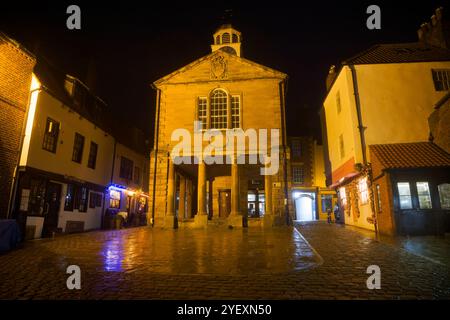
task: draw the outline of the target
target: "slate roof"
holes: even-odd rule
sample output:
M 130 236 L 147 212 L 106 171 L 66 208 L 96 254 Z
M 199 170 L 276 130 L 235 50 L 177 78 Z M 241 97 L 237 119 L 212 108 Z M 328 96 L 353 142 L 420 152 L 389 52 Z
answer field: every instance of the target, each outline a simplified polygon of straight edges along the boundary
M 353 64 L 374 64 L 397 63 L 419 62 L 442 61 L 450 61 L 450 50 L 425 44 L 418 42 L 413 43 L 378 44 L 348 59 L 343 62 L 344 65 Z
M 384 169 L 420 168 L 443 167 L 450 167 L 450 154 L 431 142 L 417 142 L 413 143 L 382 144 L 374 145 L 370 145 L 369 149 L 371 156 L 375 156 L 380 162 Z

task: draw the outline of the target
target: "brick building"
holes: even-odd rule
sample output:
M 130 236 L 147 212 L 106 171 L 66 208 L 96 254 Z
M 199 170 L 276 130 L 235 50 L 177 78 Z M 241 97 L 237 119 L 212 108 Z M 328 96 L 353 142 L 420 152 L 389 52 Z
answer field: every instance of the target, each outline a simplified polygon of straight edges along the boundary
M 336 194 L 334 190 L 327 188 L 326 184 L 324 151 L 324 147 L 318 143 L 312 136 L 305 136 L 303 137 L 288 137 L 288 141 L 290 149 L 289 166 L 289 171 L 290 175 L 289 179 L 291 204 L 290 212 L 293 220 L 305 221 L 322 220 L 327 220 L 327 208 L 332 210 L 336 200 Z
M 35 59 L 32 54 L 16 42 L 4 34 L 0 32 L 0 120 L 1 124 L 0 137 L 0 218 L 7 218 L 9 209 L 9 201 L 12 191 L 13 181 L 21 150 L 21 144 L 23 136 L 32 76 L 32 71 L 35 64 Z

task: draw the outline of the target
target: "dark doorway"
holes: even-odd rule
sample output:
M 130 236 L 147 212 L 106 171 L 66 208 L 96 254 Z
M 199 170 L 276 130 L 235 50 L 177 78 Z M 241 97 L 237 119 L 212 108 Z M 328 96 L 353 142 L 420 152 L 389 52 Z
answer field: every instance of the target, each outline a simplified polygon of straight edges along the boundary
M 61 184 L 49 182 L 47 186 L 45 198 L 44 213 L 44 219 L 42 237 L 48 237 L 52 236 L 54 232 L 56 232 L 58 224 L 58 217 L 60 205 L 61 191 Z
M 222 190 L 220 191 L 219 192 L 219 216 L 220 218 L 224 218 L 228 217 L 231 211 L 231 191 L 229 190 Z

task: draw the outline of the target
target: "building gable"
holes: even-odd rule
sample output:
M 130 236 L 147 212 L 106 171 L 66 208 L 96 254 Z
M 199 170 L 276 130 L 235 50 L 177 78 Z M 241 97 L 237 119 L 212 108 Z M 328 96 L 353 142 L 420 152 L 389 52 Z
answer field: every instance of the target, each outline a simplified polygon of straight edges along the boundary
M 229 53 L 222 51 L 216 51 L 189 64 L 158 80 L 154 83 L 156 87 L 163 85 L 172 84 L 193 83 L 217 81 L 234 81 L 254 79 L 284 79 L 288 76 L 283 73 Z

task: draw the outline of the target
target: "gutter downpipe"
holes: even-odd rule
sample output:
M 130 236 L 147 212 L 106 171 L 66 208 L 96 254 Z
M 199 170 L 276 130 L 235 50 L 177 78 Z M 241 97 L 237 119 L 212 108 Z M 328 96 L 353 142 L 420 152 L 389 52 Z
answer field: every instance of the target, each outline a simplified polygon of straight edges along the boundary
M 154 151 L 155 149 L 154 158 L 154 175 L 153 179 L 152 200 L 152 217 L 151 226 L 154 227 L 155 211 L 156 189 L 155 191 L 156 185 L 157 163 L 158 147 L 159 129 L 160 107 L 160 102 L 161 90 L 157 88 L 153 83 L 151 87 L 157 91 L 156 99 L 157 107 L 157 113 L 155 131 L 155 140 Z
M 283 162 L 284 172 L 283 176 L 284 180 L 284 207 L 286 224 L 291 226 L 291 221 L 289 211 L 289 206 L 288 202 L 289 196 L 288 185 L 287 160 L 286 143 L 287 137 L 286 139 L 285 108 L 285 104 L 287 88 L 287 80 L 285 79 L 279 83 L 279 89 L 281 109 L 281 114 L 282 120 L 281 118 L 282 133 L 283 155 Z
M 367 164 L 366 148 L 366 144 L 364 132 L 366 128 L 363 126 L 361 110 L 361 105 L 358 86 L 357 73 L 354 65 L 349 63 L 349 67 L 351 71 L 352 77 L 352 81 L 355 99 L 356 110 L 358 119 L 358 127 L 360 139 L 362 155 L 363 159 L 363 164 L 367 169 L 368 162 Z M 374 220 L 375 233 L 378 237 L 378 231 L 377 214 L 375 209 L 372 215 Z M 372 189 L 370 193 L 373 195 L 373 191 L 372 186 L 373 183 L 372 178 L 371 168 L 369 168 L 369 177 L 370 188 Z M 373 203 L 373 199 L 369 200 Z

